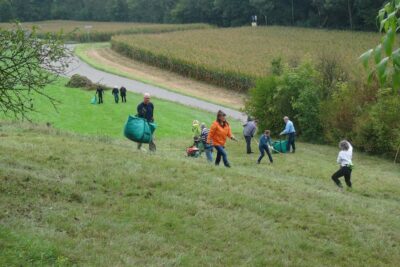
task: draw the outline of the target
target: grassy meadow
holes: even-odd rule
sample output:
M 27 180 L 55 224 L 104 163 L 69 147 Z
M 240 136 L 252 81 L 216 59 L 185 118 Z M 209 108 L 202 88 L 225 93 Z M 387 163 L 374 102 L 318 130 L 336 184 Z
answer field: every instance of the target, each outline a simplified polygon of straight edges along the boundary
M 340 192 L 329 178 L 336 169 L 337 148 L 300 143 L 296 154 L 274 155 L 275 164 L 269 165 L 266 160 L 260 165 L 256 164 L 257 154 L 246 155 L 244 142 L 228 142 L 227 149 L 233 169 L 218 168 L 208 164 L 204 158 L 194 159 L 184 157 L 184 150 L 191 142 L 191 121 L 195 118 L 209 123 L 214 119 L 214 115 L 170 102 L 154 99 L 159 127 L 157 134 L 158 151 L 154 154 L 138 151 L 133 143 L 122 137 L 122 128 L 128 114 L 133 113 L 140 96 L 130 93 L 126 105 L 112 103 L 111 91 L 106 93 L 104 106 L 89 105 L 93 92 L 63 87 L 66 79 L 60 79 L 57 83 L 48 87 L 47 92 L 61 101 L 57 114 L 44 99 L 36 98 L 35 103 L 39 113 L 31 115 L 33 121 L 41 124 L 18 123 L 3 119 L 0 124 L 0 266 L 258 266 L 396 266 L 400 260 L 400 182 L 399 178 L 400 166 L 379 158 L 356 152 L 354 160 L 356 166 L 353 176 L 354 190 Z M 235 133 L 240 137 L 241 126 L 238 122 L 232 121 Z
M 60 79 L 55 83 L 46 87 L 46 93 L 58 100 L 56 111 L 47 98 L 37 96 L 34 100 L 36 111 L 29 116 L 32 121 L 38 123 L 49 123 L 55 128 L 67 131 L 88 135 L 103 136 L 115 138 L 122 138 L 124 124 L 130 114 L 135 116 L 137 105 L 143 100 L 141 95 L 128 92 L 126 104 L 115 104 L 111 91 L 105 91 L 104 105 L 91 105 L 90 102 L 96 91 L 88 91 L 80 89 L 68 88 L 64 86 L 67 82 L 67 79 Z M 155 106 L 155 118 L 158 125 L 157 137 L 178 138 L 187 138 L 188 142 L 184 144 L 190 146 L 191 124 L 194 119 L 210 124 L 215 120 L 215 114 L 208 113 L 197 109 L 166 101 L 157 99 L 152 99 Z M 235 130 L 239 131 L 241 127 L 239 122 L 232 120 L 232 124 Z
M 309 29 L 305 28 L 277 27 L 262 27 L 254 28 L 248 27 L 177 32 L 165 34 L 135 35 L 116 36 L 112 38 L 113 49 L 127 56 L 159 67 L 164 68 L 198 79 L 235 89 L 247 89 L 252 84 L 247 81 L 271 74 L 271 61 L 276 58 L 281 57 L 284 63 L 293 64 L 305 61 L 317 63 L 321 57 L 335 57 L 349 73 L 358 73 L 359 65 L 356 60 L 363 52 L 376 45 L 382 35 L 375 33 Z M 237 80 L 232 84 L 232 79 Z
M 28 30 L 35 26 L 39 34 L 54 33 L 63 32 L 67 41 L 86 42 L 94 42 L 110 41 L 112 36 L 120 34 L 135 34 L 142 33 L 142 34 L 167 32 L 210 28 L 211 26 L 204 24 L 162 24 L 140 23 L 107 22 L 81 21 L 70 21 L 57 20 L 53 21 L 25 22 L 21 25 Z M 0 28 L 8 28 L 13 27 L 13 24 L 7 23 L 0 23 Z M 89 29 L 85 28 L 89 25 Z

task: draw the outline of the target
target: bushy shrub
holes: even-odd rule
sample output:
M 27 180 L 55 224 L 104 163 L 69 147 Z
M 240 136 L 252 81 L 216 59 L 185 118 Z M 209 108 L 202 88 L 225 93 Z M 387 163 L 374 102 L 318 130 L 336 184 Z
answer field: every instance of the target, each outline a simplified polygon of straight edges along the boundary
M 78 74 L 74 74 L 70 79 L 66 85 L 68 87 L 74 88 L 78 88 L 93 89 L 94 87 L 94 85 L 90 79 L 85 76 L 82 76 Z
M 359 117 L 355 128 L 356 136 L 355 142 L 359 147 L 368 152 L 378 154 L 385 154 L 389 156 L 394 156 L 395 153 L 400 145 L 400 96 L 390 94 L 386 91 L 381 91 L 381 92 L 376 103 L 370 106 L 368 112 Z

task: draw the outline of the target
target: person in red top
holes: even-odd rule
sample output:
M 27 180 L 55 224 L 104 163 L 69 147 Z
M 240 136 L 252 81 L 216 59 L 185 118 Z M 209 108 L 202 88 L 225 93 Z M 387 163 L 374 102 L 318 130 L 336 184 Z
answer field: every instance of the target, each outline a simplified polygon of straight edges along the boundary
M 211 144 L 216 148 L 217 154 L 215 164 L 217 166 L 219 166 L 222 157 L 225 166 L 229 168 L 231 167 L 225 150 L 225 146 L 227 138 L 234 140 L 237 140 L 233 135 L 229 124 L 226 119 L 226 114 L 222 111 L 218 111 L 217 118 L 215 122 L 211 126 L 207 141 L 207 144 Z

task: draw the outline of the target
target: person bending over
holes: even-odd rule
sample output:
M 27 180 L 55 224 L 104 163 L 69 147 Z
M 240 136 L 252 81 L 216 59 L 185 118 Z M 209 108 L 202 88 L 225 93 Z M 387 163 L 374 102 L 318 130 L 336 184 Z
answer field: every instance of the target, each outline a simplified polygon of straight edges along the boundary
M 272 143 L 269 130 L 266 130 L 261 136 L 259 142 L 260 157 L 259 158 L 257 162 L 259 165 L 261 162 L 261 161 L 264 157 L 266 152 L 269 158 L 271 164 L 272 162 L 273 164 L 273 160 L 269 147 L 270 144 L 272 147 Z

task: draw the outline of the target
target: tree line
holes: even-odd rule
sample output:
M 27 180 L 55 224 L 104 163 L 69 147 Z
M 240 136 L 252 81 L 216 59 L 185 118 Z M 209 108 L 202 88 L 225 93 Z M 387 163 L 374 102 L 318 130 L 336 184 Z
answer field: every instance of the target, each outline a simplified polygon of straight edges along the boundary
M 289 25 L 311 27 L 365 30 L 376 30 L 376 13 L 387 0 L 0 0 L 0 21 L 5 22 L 13 20 L 26 21 L 34 21 L 58 19 L 104 21 L 124 21 L 162 23 L 186 23 L 203 22 L 225 27 L 238 26 L 249 24 L 253 15 L 257 15 L 259 24 L 268 25 Z

